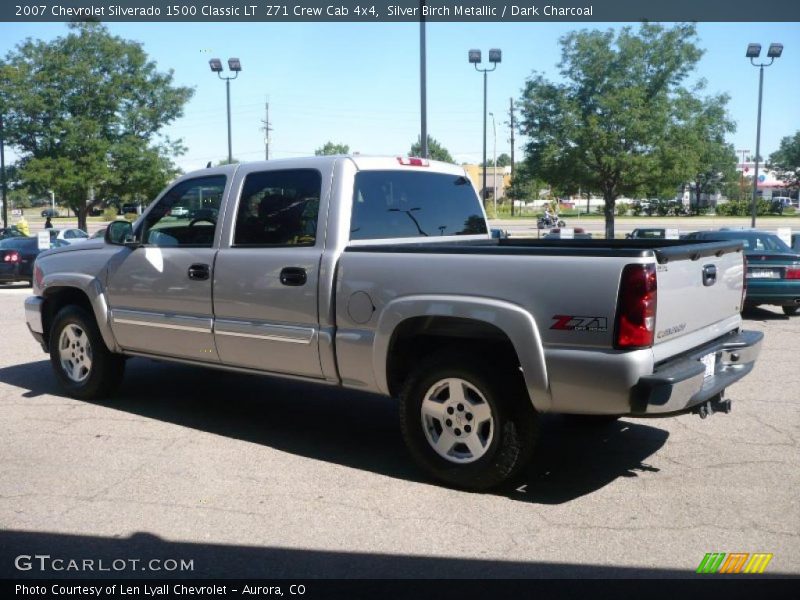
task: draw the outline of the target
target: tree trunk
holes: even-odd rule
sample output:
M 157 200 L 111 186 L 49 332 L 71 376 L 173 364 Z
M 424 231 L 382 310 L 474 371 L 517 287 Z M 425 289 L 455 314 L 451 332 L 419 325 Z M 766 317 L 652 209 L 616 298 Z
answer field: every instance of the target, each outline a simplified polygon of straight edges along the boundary
M 700 209 L 700 204 L 701 186 L 699 182 L 695 182 L 695 193 L 696 201 L 695 205 L 694 210 L 692 210 L 690 205 L 690 213 L 692 214 L 699 215 Z
M 74 209 L 78 219 L 78 228 L 88 232 L 87 225 L 87 220 L 88 206 L 85 200 L 80 206 Z
M 605 234 L 607 239 L 614 239 L 615 233 L 614 218 L 615 220 L 615 203 L 616 197 L 611 191 L 604 191 L 604 204 L 605 226 Z

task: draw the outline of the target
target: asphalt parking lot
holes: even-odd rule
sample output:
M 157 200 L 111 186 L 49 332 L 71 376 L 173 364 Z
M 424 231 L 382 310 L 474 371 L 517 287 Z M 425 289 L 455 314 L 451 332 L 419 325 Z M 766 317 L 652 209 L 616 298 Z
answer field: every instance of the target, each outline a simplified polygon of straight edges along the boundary
M 773 552 L 766 574 L 800 574 L 800 317 L 786 318 L 776 309 L 758 309 L 746 315 L 746 327 L 767 333 L 763 351 L 755 372 L 729 390 L 734 412 L 702 420 L 695 416 L 653 420 L 626 419 L 600 430 L 556 416 L 546 417 L 537 459 L 514 485 L 493 494 L 467 494 L 433 485 L 413 465 L 402 444 L 394 402 L 362 393 L 131 359 L 120 395 L 106 405 L 79 401 L 61 395 L 47 359 L 27 331 L 21 304 L 30 289 L 21 285 L 0 287 L 0 577 L 51 576 L 55 573 L 16 570 L 14 557 L 39 553 L 67 559 L 181 559 L 194 561 L 192 572 L 126 571 L 110 575 L 205 577 L 522 577 L 691 576 L 707 552 Z M 68 575 L 98 576 L 109 573 L 85 572 Z

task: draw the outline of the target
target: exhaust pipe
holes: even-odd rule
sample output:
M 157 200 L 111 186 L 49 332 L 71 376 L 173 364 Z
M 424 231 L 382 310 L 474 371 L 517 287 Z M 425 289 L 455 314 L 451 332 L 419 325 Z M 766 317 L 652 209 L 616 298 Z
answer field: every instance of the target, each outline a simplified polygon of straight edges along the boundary
M 696 406 L 692 411 L 694 414 L 698 414 L 702 420 L 716 413 L 723 413 L 727 414 L 731 412 L 732 402 L 728 399 L 723 399 L 720 393 L 719 395 L 715 396 L 704 403 Z

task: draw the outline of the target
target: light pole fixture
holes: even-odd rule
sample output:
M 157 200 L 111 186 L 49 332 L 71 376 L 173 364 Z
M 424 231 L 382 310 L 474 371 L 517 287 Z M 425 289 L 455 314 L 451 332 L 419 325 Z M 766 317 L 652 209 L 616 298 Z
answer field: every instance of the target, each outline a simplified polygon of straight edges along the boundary
M 480 50 L 476 49 L 471 49 L 468 53 L 468 59 L 470 63 L 474 65 L 476 71 L 483 73 L 483 97 L 484 101 L 483 106 L 483 179 L 481 195 L 485 205 L 486 195 L 486 179 L 487 161 L 486 152 L 487 144 L 486 138 L 487 116 L 487 73 L 495 70 L 498 64 L 502 59 L 502 53 L 500 49 L 489 49 L 489 61 L 493 66 L 490 68 L 479 68 L 478 66 L 482 61 L 482 55 Z
M 751 213 L 751 227 L 755 228 L 756 224 L 757 205 L 758 171 L 759 165 L 762 101 L 764 68 L 773 64 L 775 58 L 779 58 L 783 50 L 783 44 L 779 43 L 771 43 L 768 50 L 767 55 L 769 62 L 757 63 L 754 60 L 759 57 L 761 52 L 761 45 L 757 43 L 751 43 L 747 45 L 746 56 L 750 61 L 753 66 L 759 67 L 759 86 L 757 120 L 757 134 L 753 186 L 753 191 Z
M 228 144 L 228 163 L 232 163 L 231 119 L 230 104 L 230 81 L 237 78 L 242 69 L 239 58 L 228 58 L 228 65 L 229 71 L 233 72 L 234 76 L 222 76 L 223 66 L 221 60 L 217 58 L 213 58 L 209 60 L 209 64 L 211 71 L 217 74 L 220 79 L 225 80 L 226 84 L 227 116 Z

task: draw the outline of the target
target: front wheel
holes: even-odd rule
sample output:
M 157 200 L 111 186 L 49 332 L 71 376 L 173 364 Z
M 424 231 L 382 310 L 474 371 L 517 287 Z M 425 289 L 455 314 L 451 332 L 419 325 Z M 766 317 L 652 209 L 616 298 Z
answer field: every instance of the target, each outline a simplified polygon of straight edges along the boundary
M 518 371 L 500 368 L 468 355 L 457 355 L 451 351 L 436 354 L 423 361 L 410 377 L 400 396 L 401 429 L 406 443 L 416 462 L 438 480 L 458 488 L 479 491 L 495 487 L 513 477 L 531 459 L 538 432 L 538 420 Z
M 79 306 L 67 306 L 58 312 L 54 320 L 49 337 L 49 344 L 51 363 L 60 383 L 70 396 L 81 399 L 96 399 L 104 397 L 114 391 L 123 377 L 125 364 L 124 357 L 113 353 L 106 347 L 93 316 Z
M 797 314 L 800 310 L 800 306 L 792 305 L 794 306 L 783 306 L 782 309 L 785 315 L 789 316 L 793 316 Z

